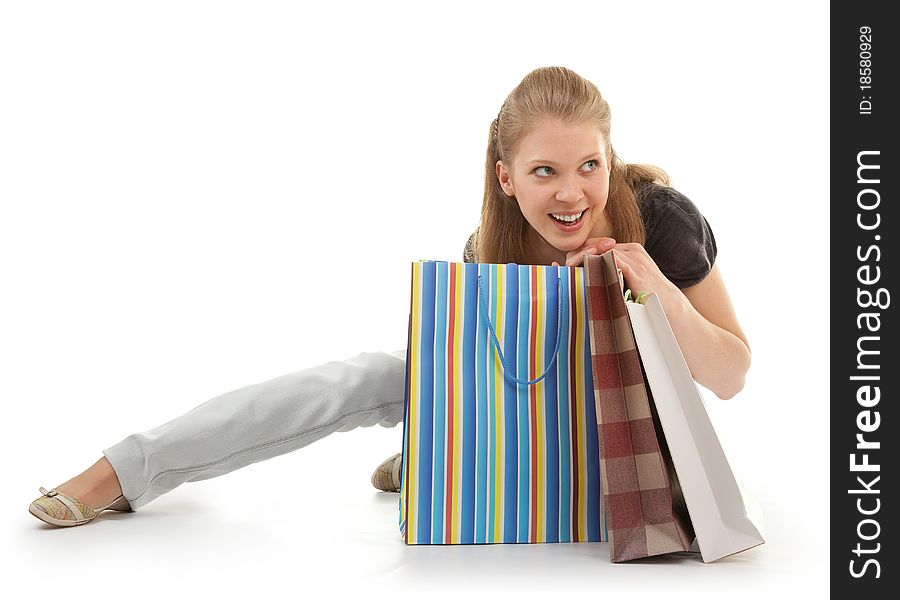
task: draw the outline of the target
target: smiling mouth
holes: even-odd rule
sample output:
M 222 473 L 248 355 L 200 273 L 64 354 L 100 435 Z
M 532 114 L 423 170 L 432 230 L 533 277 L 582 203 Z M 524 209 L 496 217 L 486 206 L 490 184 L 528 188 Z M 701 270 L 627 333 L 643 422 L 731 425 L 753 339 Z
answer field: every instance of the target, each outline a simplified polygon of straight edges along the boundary
M 587 209 L 587 208 L 578 213 L 570 215 L 564 215 L 557 213 L 551 213 L 549 216 L 557 222 L 566 225 L 572 225 L 578 223 L 582 218 Z

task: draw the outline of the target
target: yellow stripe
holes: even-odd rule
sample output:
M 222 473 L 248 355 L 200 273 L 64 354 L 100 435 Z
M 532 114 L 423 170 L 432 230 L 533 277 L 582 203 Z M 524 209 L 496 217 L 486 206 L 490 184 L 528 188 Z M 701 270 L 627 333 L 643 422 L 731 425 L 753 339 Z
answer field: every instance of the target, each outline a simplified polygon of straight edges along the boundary
M 495 396 L 496 400 L 495 441 L 496 452 L 495 509 L 495 518 L 493 534 L 495 542 L 502 541 L 503 485 L 504 478 L 503 469 L 503 443 L 503 397 L 502 399 L 504 377 L 503 368 L 497 353 L 492 350 L 495 374 Z M 497 311 L 494 317 L 494 327 L 498 340 L 503 340 L 503 324 L 504 308 L 503 304 L 505 277 L 501 265 L 494 265 L 495 274 L 494 279 L 496 285 Z
M 462 358 L 461 353 L 462 317 L 464 313 L 462 305 L 463 265 L 458 265 L 456 269 L 455 284 L 455 298 L 456 316 L 454 322 L 454 346 L 452 350 L 454 358 L 454 371 L 452 375 L 454 387 L 454 413 L 453 417 L 454 441 L 453 454 L 454 458 L 453 473 L 453 509 L 451 517 L 452 521 L 452 543 L 459 543 L 460 539 L 461 507 L 461 478 L 462 446 L 461 442 L 462 430 L 462 402 L 463 396 L 461 388 L 461 366 Z
M 589 424 L 581 422 L 581 428 L 577 433 L 578 464 L 581 471 L 579 478 L 580 485 L 578 503 L 579 508 L 578 515 L 579 540 L 587 540 L 587 517 L 586 513 L 587 501 L 587 483 L 585 475 L 588 471 L 586 467 L 587 461 L 587 454 L 585 445 L 586 433 L 586 428 Z M 585 317 L 582 294 L 575 292 L 577 321 L 575 352 L 574 358 L 576 367 L 575 371 L 576 375 L 582 373 L 584 368 L 583 353 L 579 350 L 583 348 L 585 331 Z M 585 415 L 584 404 L 585 400 L 582 386 L 579 381 L 574 387 L 576 391 L 576 406 L 577 414 Z M 575 268 L 576 291 L 582 289 L 583 268 Z
M 543 478 L 546 448 L 542 442 L 544 426 L 543 413 L 543 407 L 545 403 L 545 386 L 546 378 L 537 384 L 535 392 L 536 396 L 535 427 L 537 438 L 531 442 L 536 445 L 536 471 L 539 479 L 534 483 L 537 487 L 537 501 L 533 509 L 537 517 L 536 530 L 535 534 L 538 541 L 544 541 L 545 504 L 544 500 L 545 488 L 545 482 Z M 544 359 L 544 324 L 540 316 L 544 313 L 546 301 L 543 294 L 544 278 L 544 269 L 538 267 L 536 275 L 536 287 L 538 291 L 535 315 L 537 320 L 536 337 L 536 363 L 538 371 L 534 377 L 540 376 L 546 366 Z

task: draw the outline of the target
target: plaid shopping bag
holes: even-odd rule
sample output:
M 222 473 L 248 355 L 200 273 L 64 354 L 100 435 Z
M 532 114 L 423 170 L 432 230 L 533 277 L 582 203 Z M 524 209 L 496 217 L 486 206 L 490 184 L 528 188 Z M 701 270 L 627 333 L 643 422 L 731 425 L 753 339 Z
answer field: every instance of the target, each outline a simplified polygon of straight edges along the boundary
M 606 541 L 606 526 L 601 491 L 598 442 L 587 326 L 587 301 L 582 268 L 421 261 L 412 264 L 412 275 L 399 525 L 406 544 L 462 544 Z
M 659 426 L 637 349 L 625 302 L 623 281 L 611 251 L 598 256 L 586 256 L 585 263 L 590 318 L 591 362 L 600 435 L 601 477 L 608 522 L 611 561 L 618 562 L 689 549 L 695 536 L 662 431 Z

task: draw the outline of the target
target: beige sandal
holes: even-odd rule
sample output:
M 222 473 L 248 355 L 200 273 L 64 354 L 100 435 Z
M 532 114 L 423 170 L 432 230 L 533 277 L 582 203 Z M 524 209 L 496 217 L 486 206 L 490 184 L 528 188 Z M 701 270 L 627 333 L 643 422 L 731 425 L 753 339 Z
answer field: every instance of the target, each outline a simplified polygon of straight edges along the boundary
M 131 506 L 122 494 L 104 507 L 94 508 L 84 504 L 54 489 L 49 491 L 40 486 L 39 490 L 43 495 L 31 503 L 29 507 L 29 512 L 39 519 L 49 524 L 60 526 L 76 526 L 90 522 L 104 510 L 131 511 Z
M 402 454 L 399 453 L 392 456 L 379 465 L 373 474 L 371 480 L 372 485 L 379 490 L 389 492 L 400 492 L 400 471 L 402 464 Z

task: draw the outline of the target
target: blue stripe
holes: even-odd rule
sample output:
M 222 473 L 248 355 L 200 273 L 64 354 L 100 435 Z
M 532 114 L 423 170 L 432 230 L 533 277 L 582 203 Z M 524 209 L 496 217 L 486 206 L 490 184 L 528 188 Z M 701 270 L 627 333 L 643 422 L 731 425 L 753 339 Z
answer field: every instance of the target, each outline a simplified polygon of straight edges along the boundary
M 571 460 L 571 421 L 569 411 L 569 384 L 570 341 L 571 313 L 565 309 L 562 324 L 563 329 L 560 340 L 560 352 L 558 360 L 558 371 L 561 375 L 558 382 L 559 432 L 559 455 L 560 485 L 559 542 L 571 542 L 573 535 L 571 524 L 572 495 Z M 571 297 L 569 274 L 570 267 L 561 268 L 562 288 L 566 309 Z
M 505 489 L 503 535 L 504 543 L 515 543 L 517 538 L 516 525 L 516 482 L 517 474 L 516 467 L 518 460 L 517 450 L 518 440 L 516 419 L 517 409 L 517 385 L 504 376 L 503 382 L 504 416 L 505 425 L 504 484 Z M 506 282 L 506 295 L 504 302 L 506 325 L 501 348 L 513 351 L 517 344 L 517 316 L 518 266 L 512 263 L 505 265 Z M 515 370 L 515 362 L 507 361 L 509 367 Z
M 530 524 L 530 499 L 531 483 L 530 479 L 531 453 L 531 432 L 529 421 L 530 398 L 531 385 L 517 385 L 517 404 L 519 468 L 518 495 L 518 520 L 517 542 L 528 543 Z M 518 270 L 519 279 L 518 300 L 519 321 L 518 332 L 518 345 L 515 353 L 517 378 L 528 381 L 533 378 L 529 370 L 529 347 L 532 310 L 530 291 L 531 280 L 528 266 L 520 266 Z M 508 355 L 511 350 L 507 353 L 507 361 L 511 362 Z
M 426 262 L 423 266 L 422 314 L 421 357 L 420 383 L 421 399 L 419 421 L 420 440 L 419 447 L 418 499 L 417 516 L 418 520 L 417 543 L 429 543 L 431 520 L 433 449 L 432 430 L 433 425 L 434 371 L 434 351 L 428 350 L 434 348 L 435 321 L 435 276 L 436 266 L 434 262 Z
M 464 315 L 462 341 L 463 352 L 461 369 L 463 408 L 463 417 L 461 483 L 462 493 L 460 542 L 464 544 L 474 543 L 475 481 L 476 474 L 475 461 L 476 413 L 475 368 L 476 312 L 478 305 L 477 269 L 475 265 L 464 264 L 456 268 L 464 268 Z
M 480 305 L 479 303 L 475 355 L 476 353 L 477 406 L 478 412 L 477 451 L 476 510 L 475 543 L 486 543 L 486 530 L 488 515 L 488 487 L 489 483 L 488 472 L 488 428 L 491 427 L 492 420 L 489 414 L 489 405 L 488 382 L 486 367 L 489 340 L 486 338 L 489 334 L 484 320 L 480 315 Z M 477 274 L 481 274 L 487 291 L 487 267 L 480 265 L 475 265 L 473 270 L 477 270 Z
M 434 376 L 434 440 L 432 518 L 431 540 L 435 544 L 443 543 L 444 505 L 446 479 L 445 468 L 446 418 L 447 393 L 446 368 L 448 350 L 447 346 L 448 274 L 448 262 L 437 262 L 437 270 L 436 281 L 437 293 L 436 297 L 434 359 L 435 363 Z
M 558 519 L 560 499 L 559 494 L 559 445 L 558 422 L 558 403 L 557 384 L 559 367 L 557 363 L 544 380 L 544 411 L 545 425 L 544 429 L 546 454 L 545 468 L 546 476 L 546 508 L 545 537 L 547 542 L 559 542 L 559 524 Z M 552 354 L 555 350 L 558 331 L 557 324 L 559 316 L 559 302 L 561 293 L 558 282 L 558 268 L 552 267 L 545 271 L 546 321 L 544 344 L 544 355 L 547 363 L 553 358 Z M 563 353 L 563 348 L 559 347 L 559 355 Z
M 585 471 L 588 475 L 587 488 L 587 507 L 588 541 L 601 541 L 600 527 L 601 523 L 601 498 L 599 453 L 598 430 L 595 405 L 590 340 L 589 335 L 590 321 L 587 286 L 583 288 L 583 304 L 585 311 L 584 319 L 586 324 L 584 350 L 584 365 L 582 386 L 585 391 L 586 448 L 587 456 L 587 463 Z

